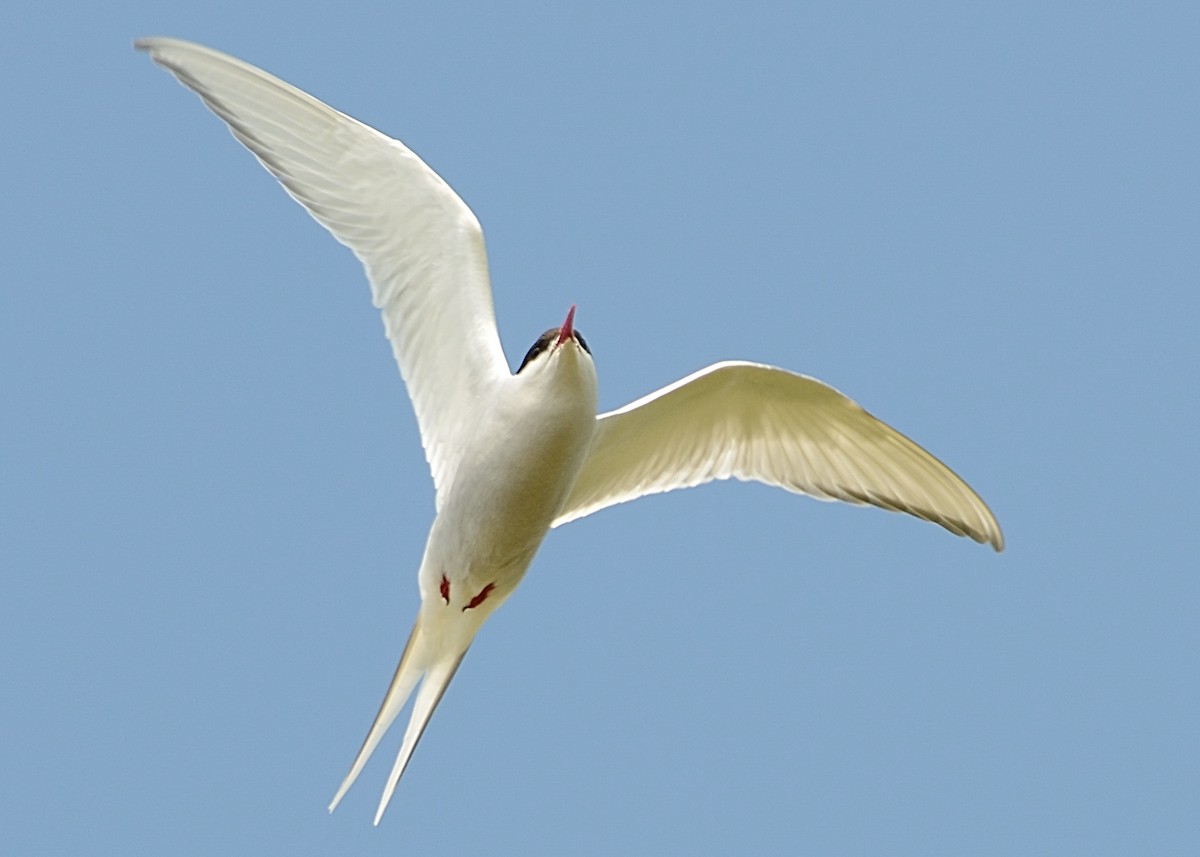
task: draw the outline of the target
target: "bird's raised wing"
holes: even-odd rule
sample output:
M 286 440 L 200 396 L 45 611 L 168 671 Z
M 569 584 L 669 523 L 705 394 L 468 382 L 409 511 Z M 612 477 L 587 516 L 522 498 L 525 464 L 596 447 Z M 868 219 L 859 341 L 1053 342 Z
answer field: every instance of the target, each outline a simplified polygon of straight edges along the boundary
M 375 305 L 381 310 L 386 332 L 410 395 L 440 501 L 455 471 L 459 434 L 470 429 L 472 402 L 496 379 L 509 374 L 496 330 L 482 231 L 475 216 L 446 183 L 405 146 L 253 66 L 203 46 L 167 38 L 145 38 L 134 43 L 195 93 L 319 223 L 356 254 L 366 269 Z
M 599 416 L 591 450 L 554 526 L 638 497 L 730 478 L 758 481 L 826 500 L 838 500 L 909 513 L 1001 551 L 1004 539 L 995 518 L 973 490 L 936 458 L 832 388 L 816 380 L 770 366 L 741 362 L 720 362 L 621 408 Z

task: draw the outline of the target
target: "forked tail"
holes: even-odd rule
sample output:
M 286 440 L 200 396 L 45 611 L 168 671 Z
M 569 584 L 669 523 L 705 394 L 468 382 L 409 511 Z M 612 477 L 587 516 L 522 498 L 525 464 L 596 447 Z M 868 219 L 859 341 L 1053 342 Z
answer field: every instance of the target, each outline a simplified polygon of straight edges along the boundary
M 387 730 L 395 720 L 419 680 L 420 685 L 400 750 L 389 777 L 374 819 L 374 824 L 378 825 L 396 787 L 430 719 L 466 653 L 466 649 L 451 657 L 441 659 L 431 664 L 427 664 L 426 640 L 422 639 L 421 622 L 419 617 L 411 633 L 390 685 L 368 734 L 353 763 L 328 808 L 332 812 L 355 781 Z

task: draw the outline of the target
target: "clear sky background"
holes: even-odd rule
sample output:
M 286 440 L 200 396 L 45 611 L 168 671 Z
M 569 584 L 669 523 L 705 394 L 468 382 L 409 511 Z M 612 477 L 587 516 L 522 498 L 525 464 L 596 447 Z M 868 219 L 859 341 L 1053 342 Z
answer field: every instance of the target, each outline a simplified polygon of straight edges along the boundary
M 1012 855 L 1200 854 L 1200 572 L 1196 558 L 1200 347 L 1200 8 L 1194 3 L 483 3 L 17 3 L 1 4 L 0 312 L 0 852 L 17 855 L 775 854 Z M 1002 555 L 919 521 L 732 482 L 640 501 L 553 531 L 520 590 L 486 625 L 430 727 L 379 830 L 369 823 L 400 736 L 393 734 L 334 816 L 324 811 L 375 713 L 418 604 L 414 577 L 433 512 L 431 486 L 408 401 L 356 260 L 302 213 L 192 95 L 130 46 L 152 33 L 200 40 L 255 63 L 410 145 L 462 195 L 486 227 L 500 331 L 511 363 L 574 302 L 599 368 L 601 408 L 613 408 L 720 358 L 755 358 L 831 382 L 949 463 L 989 501 L 1009 541 Z

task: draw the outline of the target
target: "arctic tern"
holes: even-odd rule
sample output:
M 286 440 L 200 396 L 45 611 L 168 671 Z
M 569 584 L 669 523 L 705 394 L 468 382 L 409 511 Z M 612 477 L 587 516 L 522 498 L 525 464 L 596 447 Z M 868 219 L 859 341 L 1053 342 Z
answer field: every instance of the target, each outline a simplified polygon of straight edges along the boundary
M 482 231 L 473 213 L 440 177 L 402 144 L 251 65 L 201 45 L 168 38 L 145 38 L 134 43 L 200 97 L 297 202 L 361 260 L 412 403 L 435 486 L 436 512 L 418 574 L 421 603 L 416 621 L 373 725 L 328 809 L 335 809 L 414 690 L 413 710 L 375 816 L 378 825 L 412 752 L 482 623 L 517 587 L 549 529 L 635 497 L 726 479 L 755 480 L 814 497 L 904 512 L 1001 550 L 1004 542 L 996 519 L 975 492 L 935 457 L 827 385 L 776 367 L 734 360 L 714 364 L 617 410 L 596 415 L 597 377 L 588 345 L 574 326 L 575 307 L 533 345 L 515 373 L 510 372 L 496 329 Z

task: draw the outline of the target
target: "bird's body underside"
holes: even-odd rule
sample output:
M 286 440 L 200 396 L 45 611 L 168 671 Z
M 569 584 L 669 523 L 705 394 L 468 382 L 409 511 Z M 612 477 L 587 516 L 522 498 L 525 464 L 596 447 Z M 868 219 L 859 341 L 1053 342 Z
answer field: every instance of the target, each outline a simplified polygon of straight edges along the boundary
M 418 574 L 421 605 L 410 637 L 371 730 L 329 808 L 336 807 L 414 690 L 413 710 L 375 818 L 377 824 L 422 733 L 483 621 L 516 589 L 549 529 L 617 503 L 720 479 L 756 480 L 800 493 L 908 513 L 1000 550 L 1004 544 L 997 522 L 978 495 L 936 458 L 832 388 L 816 380 L 775 367 L 743 362 L 717 363 L 613 412 L 596 415 L 596 374 L 588 346 L 573 326 L 574 306 L 563 324 L 540 336 L 515 374 L 510 373 L 496 332 L 482 234 L 474 215 L 444 182 L 406 147 L 254 67 L 208 48 L 172 39 L 151 38 L 136 43 L 201 98 L 304 208 L 362 261 L 413 404 L 436 489 L 436 514 Z

